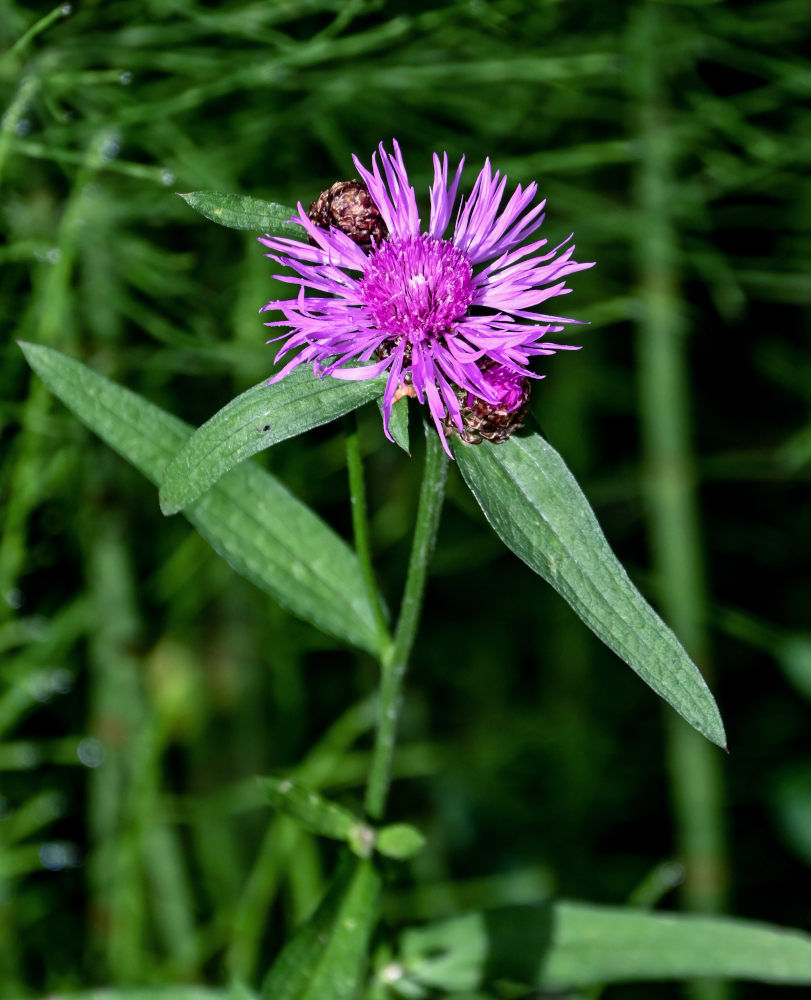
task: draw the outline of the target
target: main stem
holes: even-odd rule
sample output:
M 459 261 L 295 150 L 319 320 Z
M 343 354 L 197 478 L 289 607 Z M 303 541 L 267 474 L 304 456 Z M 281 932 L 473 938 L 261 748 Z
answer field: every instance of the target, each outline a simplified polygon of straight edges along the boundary
M 345 418 L 345 428 L 347 463 L 353 531 L 356 552 L 359 559 L 366 594 L 373 611 L 378 637 L 378 647 L 381 651 L 381 656 L 391 645 L 391 639 L 385 617 L 374 572 L 369 534 L 366 497 L 362 459 L 359 440 L 358 418 L 357 411 Z
M 422 607 L 426 576 L 436 537 L 445 493 L 448 465 L 441 441 L 432 427 L 426 433 L 426 456 L 408 572 L 393 643 L 381 660 L 381 682 L 375 740 L 365 800 L 366 812 L 374 820 L 382 818 L 390 782 L 397 728 L 402 698 L 402 684 L 415 639 Z

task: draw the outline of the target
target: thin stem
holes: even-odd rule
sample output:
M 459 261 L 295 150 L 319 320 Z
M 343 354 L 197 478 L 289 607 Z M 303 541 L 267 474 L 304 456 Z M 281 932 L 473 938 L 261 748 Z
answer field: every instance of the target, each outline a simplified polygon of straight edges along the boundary
M 629 85 L 640 108 L 638 127 L 640 152 L 636 197 L 640 222 L 636 230 L 640 298 L 643 308 L 639 326 L 640 413 L 644 435 L 649 528 L 655 567 L 664 584 L 663 610 L 690 654 L 707 672 L 708 642 L 705 626 L 706 605 L 700 525 L 690 434 L 684 324 L 680 292 L 679 235 L 672 207 L 677 203 L 676 150 L 661 49 L 669 36 L 665 10 L 656 2 L 641 3 L 632 22 Z M 687 870 L 682 895 L 690 910 L 712 913 L 723 911 L 725 899 L 726 857 L 723 816 L 723 791 L 720 754 L 671 712 L 668 717 L 668 751 L 671 789 L 679 852 Z M 702 981 L 691 984 L 690 993 L 697 1000 L 718 1000 L 729 995 L 728 983 Z
M 402 698 L 402 686 L 408 662 L 415 640 L 421 612 L 427 571 L 436 538 L 445 491 L 448 465 L 441 441 L 433 428 L 428 428 L 425 464 L 407 578 L 393 644 L 389 652 L 381 661 L 381 682 L 376 733 L 365 803 L 366 810 L 372 819 L 381 819 L 390 782 L 397 727 Z
M 352 522 L 355 547 L 359 560 L 367 597 L 373 612 L 378 635 L 378 647 L 382 652 L 390 648 L 392 642 L 382 606 L 372 561 L 362 457 L 360 449 L 357 411 L 345 419 L 346 448 Z
M 11 59 L 21 54 L 31 41 L 39 34 L 45 30 L 54 22 L 69 15 L 72 11 L 72 4 L 64 3 L 59 5 L 38 21 L 15 42 L 13 46 L 5 52 L 0 60 Z

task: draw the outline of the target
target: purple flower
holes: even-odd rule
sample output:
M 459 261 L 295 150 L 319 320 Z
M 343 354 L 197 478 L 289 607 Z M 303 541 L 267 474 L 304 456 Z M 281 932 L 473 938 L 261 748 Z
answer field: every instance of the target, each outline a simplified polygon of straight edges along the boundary
M 526 394 L 525 387 L 526 377 L 525 373 L 503 366 L 496 365 L 483 371 L 483 377 L 493 391 L 495 398 L 489 400 L 492 407 L 502 408 L 510 413 L 520 408 L 526 402 Z M 468 391 L 464 405 L 471 407 L 476 403 L 476 396 Z
M 447 154 L 434 155 L 434 180 L 430 193 L 430 219 L 426 231 L 421 233 L 417 202 L 396 140 L 391 155 L 380 145 L 382 174 L 374 155 L 370 172 L 353 156 L 353 160 L 389 233 L 366 252 L 343 231 L 316 227 L 299 203 L 297 220 L 309 236 L 310 244 L 269 235 L 259 241 L 275 252 L 267 255 L 296 274 L 276 278 L 299 287 L 297 297 L 269 302 L 262 310 L 280 310 L 285 318 L 265 325 L 290 327 L 278 357 L 295 352 L 273 382 L 303 362 L 312 362 L 316 376 L 361 380 L 389 372 L 382 404 L 386 436 L 392 406 L 400 386 L 409 386 L 421 403 L 426 403 L 445 444 L 445 428 L 464 429 L 461 410 L 470 397 L 507 409 L 520 398 L 523 379 L 543 377 L 528 370 L 532 357 L 576 347 L 544 342 L 545 335 L 562 331 L 562 324 L 577 321 L 533 311 L 548 299 L 567 293 L 566 276 L 593 265 L 574 262 L 571 237 L 549 252 L 539 253 L 546 239 L 520 244 L 542 225 L 545 201 L 532 205 L 538 185 L 519 186 L 502 207 L 507 180 L 486 161 L 468 198 L 460 201 L 451 238 L 444 238 L 454 210 L 464 157 L 449 185 Z

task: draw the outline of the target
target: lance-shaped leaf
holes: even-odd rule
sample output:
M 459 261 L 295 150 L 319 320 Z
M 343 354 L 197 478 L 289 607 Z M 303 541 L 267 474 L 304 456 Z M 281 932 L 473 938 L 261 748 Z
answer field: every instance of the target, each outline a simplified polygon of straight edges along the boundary
M 360 817 L 343 807 L 330 801 L 320 794 L 291 778 L 264 777 L 260 779 L 260 787 L 274 808 L 292 817 L 313 833 L 348 843 L 355 854 L 362 858 L 371 855 L 375 839 L 375 831 Z
M 462 992 L 485 989 L 499 982 L 510 982 L 528 989 L 569 990 L 593 985 L 637 981 L 688 980 L 708 977 L 796 985 L 811 984 L 811 936 L 798 931 L 743 920 L 661 913 L 566 902 L 549 905 L 519 906 L 476 912 L 406 931 L 401 937 L 397 959 L 405 980 L 416 987 Z
M 507 546 L 562 595 L 587 625 L 684 718 L 711 741 L 723 747 L 727 743 L 720 713 L 700 672 L 672 632 L 637 590 L 611 549 L 584 494 L 558 453 L 538 433 L 515 436 L 500 445 L 455 446 L 454 451 L 460 470 L 491 525 Z
M 331 421 L 355 409 L 378 395 L 385 383 L 385 377 L 354 381 L 315 377 L 310 366 L 300 366 L 278 383 L 269 386 L 265 381 L 239 395 L 214 415 L 194 433 L 166 468 L 160 490 L 160 505 L 164 514 L 173 514 L 191 504 L 233 467 L 249 457 L 279 442 Z
M 212 191 L 196 191 L 178 195 L 194 209 L 211 221 L 230 228 L 287 237 L 301 240 L 306 239 L 306 233 L 302 226 L 288 221 L 297 214 L 296 209 L 273 202 L 264 201 L 253 197 Z
M 417 854 L 425 846 L 425 837 L 410 824 L 392 824 L 376 829 L 359 816 L 292 778 L 263 777 L 259 779 L 260 787 L 274 808 L 296 820 L 312 833 L 347 843 L 354 854 L 362 858 L 368 858 L 374 850 L 391 859 L 405 860 Z
M 373 653 L 378 647 L 377 630 L 356 555 L 332 529 L 269 474 L 252 463 L 245 463 L 234 470 L 184 513 L 197 530 L 234 569 L 273 596 L 283 607 L 327 632 Z M 25 343 L 20 344 L 31 367 L 78 418 L 157 485 L 170 459 L 191 435 L 192 429 L 177 418 L 54 349 Z
M 278 956 L 262 987 L 262 1000 L 348 1000 L 357 996 L 365 967 L 370 936 L 377 920 L 380 877 L 370 861 L 347 856 L 326 896 L 313 915 L 299 930 Z

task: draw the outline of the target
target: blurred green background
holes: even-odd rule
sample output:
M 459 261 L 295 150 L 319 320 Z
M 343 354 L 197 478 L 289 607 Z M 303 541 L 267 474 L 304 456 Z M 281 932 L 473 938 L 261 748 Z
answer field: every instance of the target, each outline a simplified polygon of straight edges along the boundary
M 82 2 L 30 38 L 25 34 L 52 7 L 0 0 L 0 311 L 3 327 L 0 392 L 0 997 L 117 983 L 258 981 L 289 930 L 314 906 L 335 854 L 268 811 L 251 780 L 255 774 L 304 765 L 310 782 L 357 803 L 367 768 L 375 665 L 290 617 L 230 571 L 181 518 L 162 519 L 154 489 L 85 430 L 28 372 L 14 338 L 56 346 L 196 424 L 273 369 L 259 307 L 278 293 L 255 238 L 207 224 L 173 193 L 208 188 L 305 205 L 334 180 L 352 177 L 351 152 L 367 161 L 378 142 L 398 137 L 417 191 L 428 191 L 433 150 L 468 156 L 467 189 L 486 155 L 516 183 L 535 179 L 549 201 L 544 233 L 553 245 L 575 230 L 579 259 L 599 262 L 576 279 L 562 312 L 591 321 L 565 335 L 584 349 L 546 360 L 532 409 L 583 485 L 619 557 L 707 671 L 728 726 L 730 757 L 692 738 L 544 583 L 502 548 L 453 470 L 420 640 L 410 676 L 390 815 L 424 828 L 430 847 L 394 880 L 385 902 L 388 927 L 473 907 L 559 895 L 618 904 L 627 900 L 726 912 L 808 929 L 811 924 L 811 660 L 808 490 L 811 449 L 809 326 L 811 67 L 800 55 L 811 34 L 805 0 L 727 3 L 320 0 L 208 3 L 174 0 Z M 413 460 L 385 441 L 372 405 L 363 415 L 375 550 L 387 599 L 395 605 L 406 561 L 420 473 L 418 432 Z M 341 427 L 332 425 L 261 456 L 292 489 L 350 537 Z M 653 995 L 649 987 L 611 987 L 610 1000 Z M 735 997 L 773 996 L 774 988 L 738 986 Z M 682 996 L 677 987 L 657 986 L 653 996 Z

